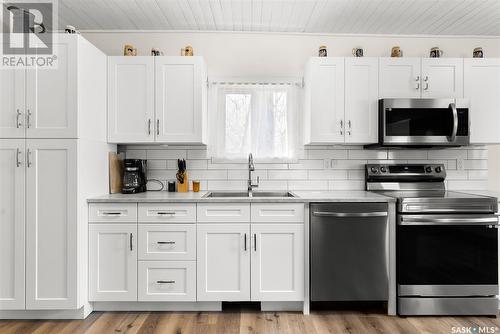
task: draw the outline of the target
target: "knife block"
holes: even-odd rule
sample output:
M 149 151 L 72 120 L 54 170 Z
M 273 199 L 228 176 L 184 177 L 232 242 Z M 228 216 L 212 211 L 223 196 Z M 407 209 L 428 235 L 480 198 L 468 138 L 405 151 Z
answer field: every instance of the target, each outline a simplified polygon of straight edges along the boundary
M 177 191 L 180 192 L 188 192 L 189 190 L 189 183 L 188 178 L 188 174 L 186 171 L 183 173 L 184 177 L 184 183 L 180 183 L 177 179 Z

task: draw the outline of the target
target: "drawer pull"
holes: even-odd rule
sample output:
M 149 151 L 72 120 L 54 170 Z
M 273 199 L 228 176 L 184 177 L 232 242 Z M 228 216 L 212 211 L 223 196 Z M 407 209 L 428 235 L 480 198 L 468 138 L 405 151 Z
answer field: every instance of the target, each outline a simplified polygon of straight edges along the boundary
M 176 213 L 172 211 L 167 211 L 169 212 L 157 212 L 157 215 L 175 215 Z
M 158 284 L 175 284 L 175 281 L 173 280 L 159 280 L 155 282 Z
M 123 215 L 122 214 L 121 212 L 104 212 L 101 214 L 111 216 L 119 215 Z
M 161 245 L 168 244 L 174 244 L 177 242 L 173 241 L 157 241 L 157 244 Z

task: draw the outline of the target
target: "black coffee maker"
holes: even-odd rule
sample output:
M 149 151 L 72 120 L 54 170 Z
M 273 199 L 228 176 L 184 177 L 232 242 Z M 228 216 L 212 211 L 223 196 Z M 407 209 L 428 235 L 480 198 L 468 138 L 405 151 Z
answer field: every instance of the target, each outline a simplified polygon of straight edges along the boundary
M 147 181 L 146 176 L 146 160 L 140 159 L 124 159 L 124 170 L 123 179 L 122 194 L 130 194 L 144 192 L 146 191 L 146 185 Z

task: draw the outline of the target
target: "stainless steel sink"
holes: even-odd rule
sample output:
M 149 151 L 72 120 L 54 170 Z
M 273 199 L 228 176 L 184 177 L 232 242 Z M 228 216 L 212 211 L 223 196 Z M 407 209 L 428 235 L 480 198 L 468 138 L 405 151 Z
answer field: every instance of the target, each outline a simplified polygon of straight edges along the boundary
M 206 198 L 246 198 L 250 197 L 248 192 L 209 192 L 202 197 Z M 297 196 L 290 192 L 252 192 L 252 197 L 265 198 L 293 198 Z
M 277 198 L 275 197 L 282 198 L 292 198 L 296 197 L 293 193 L 289 192 L 253 192 L 253 197 L 266 197 Z

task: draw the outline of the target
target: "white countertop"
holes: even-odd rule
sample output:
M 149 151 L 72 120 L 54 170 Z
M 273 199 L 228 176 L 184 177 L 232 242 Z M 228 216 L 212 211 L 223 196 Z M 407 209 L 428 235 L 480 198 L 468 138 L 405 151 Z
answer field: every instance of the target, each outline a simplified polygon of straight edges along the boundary
M 253 202 L 257 203 L 262 202 L 301 202 L 305 203 L 310 202 L 395 202 L 395 199 L 370 192 L 364 191 L 300 191 L 292 192 L 298 197 L 254 197 L 250 198 L 246 197 L 230 197 L 208 198 L 202 198 L 208 191 L 180 193 L 178 192 L 154 191 L 148 191 L 148 192 L 136 194 L 111 194 L 95 197 L 88 198 L 88 203 L 125 202 L 234 202 Z

